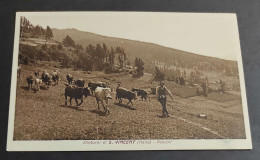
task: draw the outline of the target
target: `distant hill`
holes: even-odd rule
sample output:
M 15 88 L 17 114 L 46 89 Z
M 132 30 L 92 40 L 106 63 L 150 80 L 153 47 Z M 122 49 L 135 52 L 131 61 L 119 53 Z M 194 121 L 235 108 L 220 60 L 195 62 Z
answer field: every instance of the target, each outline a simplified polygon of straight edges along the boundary
M 98 43 L 105 43 L 110 49 L 111 45 L 114 49 L 117 46 L 123 47 L 130 60 L 133 61 L 135 57 L 140 57 L 145 61 L 146 65 L 152 67 L 153 63 L 156 61 L 165 63 L 169 65 L 173 63 L 176 59 L 187 67 L 193 65 L 194 62 L 199 63 L 199 62 L 204 63 L 208 63 L 213 65 L 220 66 L 227 65 L 233 68 L 237 68 L 237 63 L 234 61 L 227 60 L 211 57 L 204 56 L 167 47 L 151 43 L 137 41 L 111 37 L 104 36 L 88 32 L 80 31 L 76 29 L 52 29 L 53 35 L 54 35 L 53 39 L 61 42 L 67 34 L 78 44 L 82 45 L 84 49 L 90 44 L 96 45 Z

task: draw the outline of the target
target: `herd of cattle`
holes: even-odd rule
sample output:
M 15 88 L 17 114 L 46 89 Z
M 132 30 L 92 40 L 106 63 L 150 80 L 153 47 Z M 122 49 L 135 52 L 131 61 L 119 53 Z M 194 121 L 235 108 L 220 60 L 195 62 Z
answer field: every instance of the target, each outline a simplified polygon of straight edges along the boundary
M 67 81 L 64 96 L 65 94 L 65 105 L 67 105 L 67 97 L 70 97 L 69 102 L 70 100 L 70 106 L 73 98 L 75 100 L 77 107 L 83 103 L 83 96 L 87 97 L 90 96 L 95 97 L 98 105 L 99 110 L 99 103 L 101 103 L 106 113 L 110 113 L 108 106 L 108 99 L 112 99 L 111 94 L 114 90 L 111 88 L 109 83 L 101 82 L 89 82 L 85 88 L 85 79 L 75 79 L 70 73 L 65 76 Z M 40 91 L 41 88 L 48 89 L 52 85 L 54 86 L 59 84 L 60 79 L 59 74 L 56 68 L 50 75 L 47 71 L 43 71 L 41 75 L 39 71 L 33 74 L 26 77 L 27 82 L 29 90 L 32 89 L 32 85 L 35 84 L 34 92 Z M 151 88 L 151 91 L 147 91 L 142 89 L 134 88 L 130 90 L 120 87 L 120 82 L 118 86 L 115 90 L 116 94 L 115 100 L 119 100 L 119 104 L 121 104 L 123 99 L 127 99 L 128 101 L 127 105 L 130 104 L 133 106 L 132 100 L 136 100 L 139 95 L 141 99 L 143 101 L 150 100 L 150 95 L 156 95 L 156 88 Z M 210 93 L 215 92 L 212 88 L 208 86 L 208 83 L 202 83 L 201 88 L 196 87 L 197 91 L 197 95 L 202 95 L 206 96 Z M 216 87 L 216 92 L 220 92 L 222 94 L 225 90 L 225 83 L 221 80 L 219 81 L 220 87 Z M 21 67 L 18 67 L 17 75 L 19 79 L 21 72 Z M 80 100 L 80 103 L 77 101 Z
M 75 79 L 71 74 L 67 74 L 66 77 L 67 83 L 64 85 L 66 86 L 64 96 L 65 94 L 65 105 L 67 105 L 67 100 L 69 96 L 69 98 L 70 106 L 72 103 L 72 99 L 74 99 L 76 103 L 77 106 L 80 106 L 83 102 L 83 97 L 87 97 L 90 96 L 95 97 L 98 107 L 98 111 L 100 108 L 100 103 L 101 103 L 104 109 L 105 113 L 110 113 L 110 111 L 108 107 L 108 100 L 112 98 L 111 94 L 114 90 L 111 88 L 109 83 L 101 82 L 89 82 L 85 88 L 85 80 L 83 79 Z M 28 85 L 28 90 L 32 89 L 33 82 L 35 85 L 35 92 L 40 91 L 40 88 L 45 87 L 43 88 L 48 89 L 50 85 L 58 85 L 59 83 L 60 78 L 57 70 L 53 70 L 55 71 L 50 74 L 46 72 L 47 71 L 42 72 L 41 77 L 39 71 L 38 72 L 34 72 L 34 76 L 32 75 L 27 76 L 26 78 Z M 143 89 L 132 88 L 132 90 L 129 90 L 119 86 L 115 89 L 116 95 L 116 100 L 118 100 L 120 105 L 122 103 L 122 99 L 127 99 L 128 101 L 127 105 L 130 104 L 133 106 L 132 100 L 136 100 L 139 95 L 143 101 L 147 101 L 149 99 L 150 101 L 150 96 L 151 92 L 143 90 Z M 80 102 L 77 101 L 80 100 Z
M 43 82 L 47 88 L 51 85 L 52 81 L 54 84 L 54 85 L 58 85 L 59 77 L 58 73 L 56 72 L 58 71 L 55 71 L 51 74 L 50 74 L 45 71 L 42 74 L 40 78 L 40 75 L 39 70 L 38 72 L 34 72 L 35 77 L 34 79 L 33 75 L 29 75 L 26 79 L 28 84 L 28 89 L 32 89 L 32 86 L 35 81 L 36 89 L 39 90 L 40 90 L 40 86 Z

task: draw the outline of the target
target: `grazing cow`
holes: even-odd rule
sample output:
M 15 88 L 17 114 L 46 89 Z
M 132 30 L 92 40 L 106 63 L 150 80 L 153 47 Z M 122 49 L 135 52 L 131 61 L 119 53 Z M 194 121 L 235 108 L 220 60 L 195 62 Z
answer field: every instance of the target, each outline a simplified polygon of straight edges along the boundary
M 35 80 L 36 90 L 40 91 L 40 86 L 42 83 L 42 79 L 36 78 Z
M 116 90 L 116 99 L 119 99 L 119 103 L 122 103 L 122 98 L 128 99 L 130 101 L 126 104 L 128 105 L 130 103 L 132 104 L 132 108 L 133 106 L 132 100 L 134 99 L 135 101 L 137 98 L 137 92 L 132 92 L 122 87 L 118 87 Z
M 90 95 L 90 91 L 88 87 L 80 87 L 69 85 L 68 84 L 65 90 L 65 105 L 67 105 L 67 98 L 69 95 L 70 99 L 70 104 L 71 106 L 71 102 L 74 97 L 77 106 L 81 105 L 83 102 L 83 94 L 86 97 Z M 78 103 L 78 99 L 82 100 L 80 101 L 82 102 Z
M 88 85 L 88 86 L 90 89 L 93 96 L 94 91 L 97 87 L 97 84 L 93 82 L 89 82 Z
M 44 82 L 48 89 L 49 85 L 51 85 L 52 79 L 52 77 L 49 73 L 43 72 L 41 77 L 42 81 L 43 82 Z
M 135 92 L 136 91 L 138 96 L 141 96 L 142 101 L 145 100 L 146 102 L 148 97 L 150 101 L 149 93 L 147 91 L 140 89 L 133 88 L 132 91 L 133 92 Z
M 74 78 L 73 77 L 71 74 L 68 74 L 67 73 L 66 78 L 68 82 L 68 84 L 72 84 Z
M 32 87 L 34 80 L 32 75 L 30 75 L 26 78 L 28 85 L 28 90 L 32 89 Z
M 112 89 L 108 88 L 97 87 L 94 92 L 94 95 L 96 99 L 98 106 L 98 110 L 100 109 L 99 105 L 99 101 L 100 101 L 105 111 L 105 113 L 110 113 L 110 111 L 108 107 L 108 99 L 112 99 L 111 94 L 111 90 Z
M 56 75 L 52 75 L 52 80 L 54 83 L 54 85 L 58 85 L 59 77 L 59 75 L 57 73 Z
M 84 87 L 85 81 L 84 79 L 77 79 L 79 80 L 74 80 L 74 84 L 79 87 Z
M 92 94 L 92 96 L 94 92 L 97 87 L 108 88 L 110 87 L 106 85 L 105 82 L 101 82 L 93 83 L 95 82 L 90 82 L 89 81 L 88 86 L 91 90 Z
M 105 88 L 108 87 L 105 82 L 102 82 L 98 81 L 97 84 L 98 88 L 99 87 Z
M 54 83 L 54 85 L 58 85 L 59 77 L 57 70 L 56 68 L 51 74 L 52 78 L 52 80 Z

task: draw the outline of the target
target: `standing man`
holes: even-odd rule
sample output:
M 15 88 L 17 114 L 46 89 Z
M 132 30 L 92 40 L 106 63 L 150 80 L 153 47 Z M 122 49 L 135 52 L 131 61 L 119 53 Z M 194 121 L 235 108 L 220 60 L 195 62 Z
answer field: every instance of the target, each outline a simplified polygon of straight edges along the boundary
M 166 105 L 166 101 L 167 99 L 166 94 L 170 94 L 169 95 L 173 101 L 173 97 L 170 91 L 164 86 L 164 82 L 162 80 L 160 83 L 160 87 L 159 85 L 156 89 L 156 95 L 159 102 L 161 103 L 162 107 L 162 116 L 164 117 L 168 117 L 170 116 L 167 110 Z

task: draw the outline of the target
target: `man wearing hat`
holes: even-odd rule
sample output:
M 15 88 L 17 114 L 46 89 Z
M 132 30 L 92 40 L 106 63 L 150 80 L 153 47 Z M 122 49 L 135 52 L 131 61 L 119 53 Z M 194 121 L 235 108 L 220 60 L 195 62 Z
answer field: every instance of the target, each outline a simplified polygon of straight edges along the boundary
M 166 98 L 167 100 L 166 94 L 170 94 L 169 95 L 173 101 L 173 97 L 171 93 L 167 88 L 167 87 L 164 86 L 164 81 L 161 81 L 160 84 L 161 85 L 156 88 L 156 95 L 158 100 L 161 104 L 163 109 L 162 110 L 162 116 L 164 117 L 168 117 L 170 116 L 167 110 L 166 105 Z

